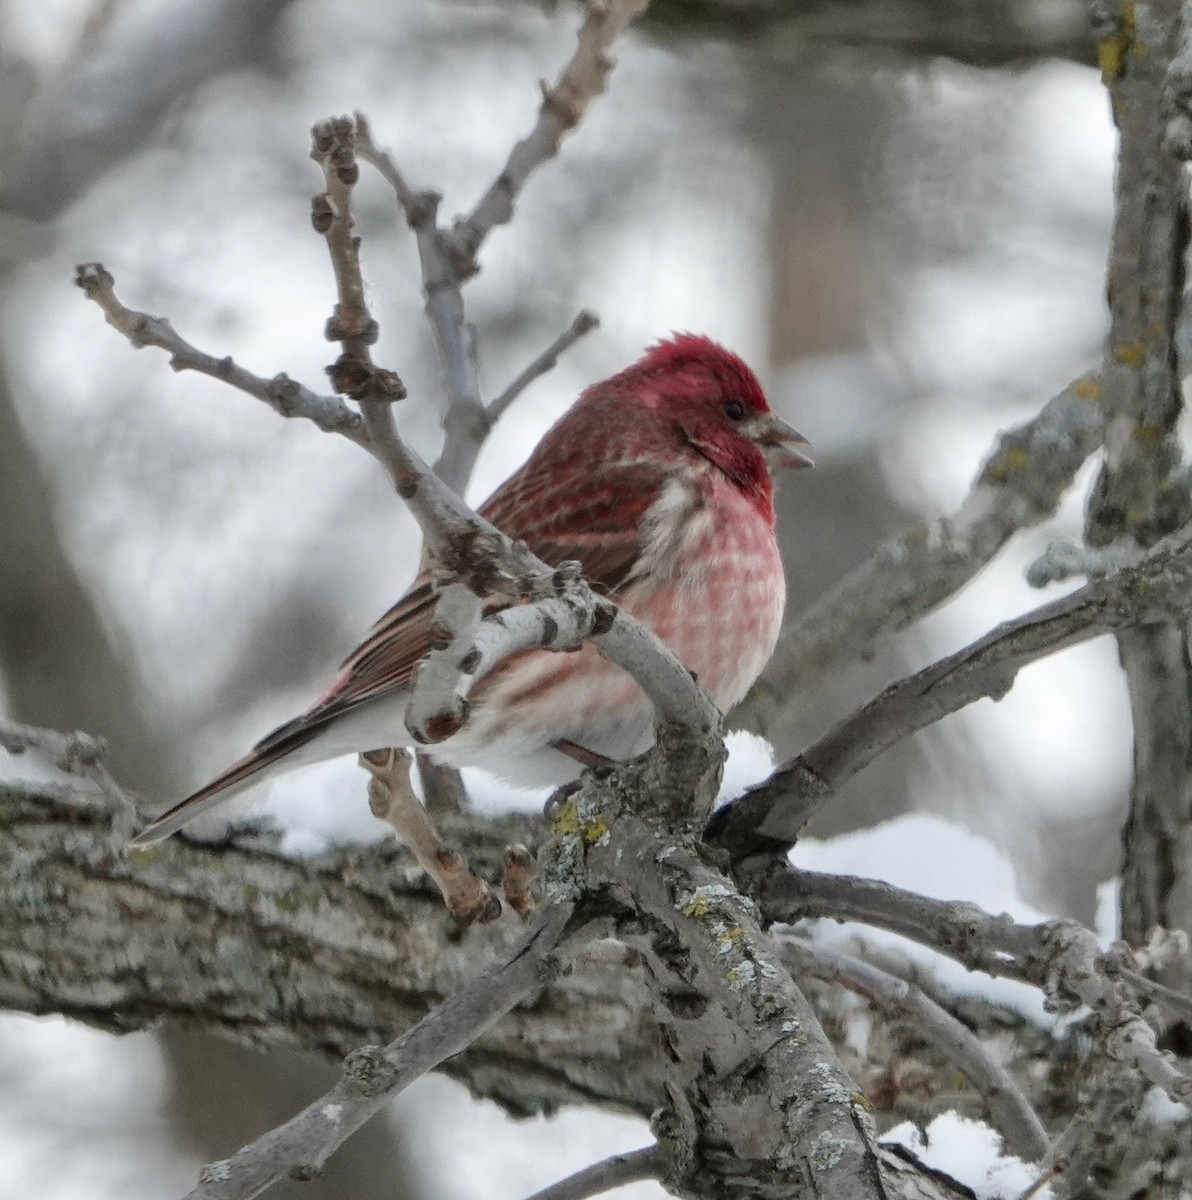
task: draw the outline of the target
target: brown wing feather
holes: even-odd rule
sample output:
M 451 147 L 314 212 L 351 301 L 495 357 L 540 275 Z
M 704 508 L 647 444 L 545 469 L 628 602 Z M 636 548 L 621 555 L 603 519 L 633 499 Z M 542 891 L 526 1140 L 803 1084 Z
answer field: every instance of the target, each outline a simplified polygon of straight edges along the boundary
M 479 511 L 508 536 L 526 541 L 535 554 L 554 567 L 567 559 L 581 562 L 588 582 L 615 598 L 641 552 L 641 523 L 667 482 L 667 472 L 658 464 L 638 463 L 565 471 L 542 471 L 535 456 L 496 492 Z M 408 592 L 379 620 L 362 643 L 348 656 L 335 683 L 308 711 L 272 731 L 226 771 L 162 815 L 134 840 L 143 845 L 167 836 L 219 800 L 222 792 L 244 782 L 311 740 L 322 727 L 356 705 L 409 684 L 415 667 L 428 651 L 435 599 L 428 575 L 420 575 Z
M 533 459 L 482 506 L 479 512 L 510 537 L 525 540 L 535 554 L 552 566 L 568 560 L 579 560 L 590 583 L 613 597 L 635 564 L 641 548 L 641 523 L 667 480 L 664 468 L 651 464 L 633 464 L 603 469 L 581 480 L 582 493 L 577 493 L 574 476 L 565 484 L 531 469 Z M 378 621 L 367 637 L 348 658 L 336 683 L 311 710 L 261 743 L 263 749 L 279 734 L 329 719 L 347 707 L 409 684 L 415 667 L 429 650 L 429 630 L 433 621 L 434 597 L 428 575 L 421 575 L 408 593 Z

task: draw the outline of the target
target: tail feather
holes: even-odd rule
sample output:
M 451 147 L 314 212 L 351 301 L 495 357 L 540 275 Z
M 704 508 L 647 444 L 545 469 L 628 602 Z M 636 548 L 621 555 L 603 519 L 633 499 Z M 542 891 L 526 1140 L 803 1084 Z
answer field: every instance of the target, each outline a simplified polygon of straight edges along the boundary
M 204 786 L 182 800 L 155 819 L 131 840 L 131 846 L 146 846 L 165 839 L 205 812 L 229 800 L 275 773 L 271 768 L 279 765 L 313 737 L 317 730 L 303 728 L 283 737 L 272 735 Z M 288 769 L 291 764 L 287 762 L 282 769 Z

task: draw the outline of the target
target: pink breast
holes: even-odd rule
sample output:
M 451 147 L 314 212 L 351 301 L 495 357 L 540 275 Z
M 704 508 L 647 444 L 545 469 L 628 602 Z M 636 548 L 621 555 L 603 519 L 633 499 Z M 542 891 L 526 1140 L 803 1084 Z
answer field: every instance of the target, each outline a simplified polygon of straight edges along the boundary
M 786 586 L 771 526 L 753 505 L 727 486 L 691 511 L 675 516 L 665 570 L 627 584 L 618 599 L 623 608 L 656 632 L 696 675 L 700 684 L 723 712 L 738 702 L 757 678 L 773 650 L 781 623 Z M 474 718 L 486 726 L 489 737 L 505 735 L 529 726 L 557 737 L 621 711 L 644 707 L 648 721 L 648 702 L 630 676 L 601 656 L 591 644 L 572 654 L 530 653 L 508 662 L 477 690 L 484 703 Z

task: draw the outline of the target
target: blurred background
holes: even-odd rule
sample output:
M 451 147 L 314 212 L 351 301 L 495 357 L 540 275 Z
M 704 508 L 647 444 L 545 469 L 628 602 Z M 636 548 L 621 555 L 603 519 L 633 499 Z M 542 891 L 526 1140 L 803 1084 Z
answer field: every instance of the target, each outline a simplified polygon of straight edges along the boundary
M 268 376 L 282 369 L 320 390 L 331 353 L 321 334 L 334 297 L 324 247 L 307 218 L 319 177 L 307 157 L 308 126 L 323 115 L 362 109 L 414 184 L 441 189 L 446 213 L 466 210 L 535 119 L 538 77 L 553 78 L 573 49 L 578 9 L 507 0 L 0 0 L 0 711 L 23 721 L 105 735 L 116 774 L 155 805 L 176 796 L 320 691 L 330 669 L 411 578 L 418 553 L 417 531 L 365 454 L 199 376 L 173 374 L 159 351 L 134 352 L 70 284 L 75 262 L 103 260 L 129 306 L 168 316 L 194 344 Z M 513 225 L 494 233 L 466 295 L 487 399 L 588 306 L 604 323 L 517 403 L 484 450 L 469 497 L 481 501 L 586 384 L 617 370 L 668 330 L 706 331 L 754 364 L 775 406 L 813 441 L 818 468 L 783 484 L 779 516 L 794 615 L 891 535 L 958 504 L 999 429 L 1024 419 L 1100 355 L 1114 144 L 1108 106 L 1074 2 L 968 3 L 963 23 L 941 18 L 930 0 L 902 6 L 669 0 L 621 42 L 610 92 L 521 199 Z M 1007 699 L 958 715 L 881 760 L 816 820 L 819 839 L 928 811 L 988 841 L 1013 866 L 1019 893 L 1041 910 L 1092 918 L 1097 885 L 1115 873 L 1130 754 L 1128 707 L 1112 644 L 1103 641 L 1027 669 Z M 0 1163 L 16 1194 L 137 1198 L 185 1192 L 198 1166 L 277 1122 L 326 1084 L 330 1068 L 173 1032 L 115 1040 L 60 1021 L 0 1018 Z M 517 1197 L 603 1155 L 647 1140 L 639 1123 L 564 1113 L 544 1155 L 542 1133 L 434 1078 L 419 1085 L 334 1161 L 323 1179 L 290 1190 L 307 1198 L 397 1196 L 436 1198 Z M 1021 573 L 1055 533 L 1080 531 L 1081 484 L 1054 525 L 1019 538 L 963 595 L 866 662 L 808 686 L 777 680 L 791 701 L 759 730 L 785 758 L 877 689 L 1040 601 Z M 397 413 L 404 433 L 428 456 L 436 450 L 442 401 L 411 236 L 381 181 L 365 175 L 358 208 L 370 296 L 382 331 L 377 360 L 400 371 L 412 395 Z

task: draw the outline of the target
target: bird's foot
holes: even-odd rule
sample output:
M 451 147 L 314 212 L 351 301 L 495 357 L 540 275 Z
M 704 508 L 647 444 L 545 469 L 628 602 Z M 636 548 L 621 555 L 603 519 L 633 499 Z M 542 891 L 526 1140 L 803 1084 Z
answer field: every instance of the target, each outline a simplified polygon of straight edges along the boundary
M 441 892 L 449 913 L 463 924 L 494 920 L 501 912 L 501 903 L 486 881 L 472 872 L 462 854 L 444 843 L 425 809 L 414 794 L 410 781 L 411 757 L 406 751 L 387 748 L 361 754 L 358 761 L 369 773 L 369 801 L 372 814 L 388 823 L 411 850 Z
M 558 750 L 586 768 L 613 767 L 617 765 L 614 760 L 591 750 L 569 739 L 559 738 L 551 744 Z
M 531 885 L 537 870 L 534 859 L 527 848 L 518 842 L 507 847 L 505 851 L 501 883 L 506 903 L 524 922 L 534 913 L 537 906 L 531 891 Z

